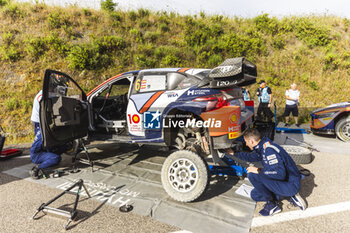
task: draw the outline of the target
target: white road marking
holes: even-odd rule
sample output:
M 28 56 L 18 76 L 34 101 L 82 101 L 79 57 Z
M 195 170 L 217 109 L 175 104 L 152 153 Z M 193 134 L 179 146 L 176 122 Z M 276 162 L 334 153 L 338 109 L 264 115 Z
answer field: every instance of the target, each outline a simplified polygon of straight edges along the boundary
M 315 207 L 309 208 L 304 211 L 299 210 L 297 211 L 292 211 L 279 214 L 269 217 L 257 217 L 253 218 L 251 227 L 259 227 L 261 226 L 275 224 L 283 222 L 312 217 L 340 212 L 345 211 L 349 211 L 350 209 L 350 201 L 348 202 L 344 202 L 333 204 Z
M 192 233 L 192 232 L 184 230 L 180 230 L 182 231 L 170 232 L 173 233 Z

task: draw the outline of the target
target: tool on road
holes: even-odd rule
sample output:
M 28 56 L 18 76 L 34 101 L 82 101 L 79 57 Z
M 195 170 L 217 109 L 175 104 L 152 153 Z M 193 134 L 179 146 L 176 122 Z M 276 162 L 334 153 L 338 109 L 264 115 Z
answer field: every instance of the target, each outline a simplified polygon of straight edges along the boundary
M 68 222 L 64 225 L 64 228 L 67 229 L 68 225 L 76 218 L 77 214 L 77 207 L 79 200 L 79 199 L 81 192 L 81 188 L 83 187 L 85 191 L 89 198 L 91 198 L 91 197 L 87 189 L 84 184 L 83 180 L 81 179 L 78 181 L 70 187 L 68 188 L 60 194 L 51 200 L 45 203 L 41 204 L 41 205 L 37 210 L 32 217 L 32 219 L 35 219 L 35 216 L 42 210 L 45 215 L 49 213 L 68 218 Z M 76 197 L 73 209 L 71 212 L 62 210 L 60 209 L 54 208 L 47 206 L 49 205 L 61 197 L 66 193 L 74 195 L 76 195 Z M 76 193 L 71 191 L 74 187 L 78 187 L 78 189 Z
M 52 176 L 53 178 L 57 178 L 61 177 L 64 173 L 64 171 L 59 169 L 57 169 L 53 172 Z
M 127 204 L 123 205 L 119 208 L 120 212 L 127 213 L 125 212 L 129 212 L 133 210 L 133 206 L 130 204 Z
M 293 141 L 297 143 L 300 143 L 298 144 L 307 148 L 307 149 L 319 152 L 319 150 L 312 145 L 312 144 L 301 141 L 298 140 L 291 137 L 286 136 L 286 138 L 284 143 L 285 145 L 288 139 Z

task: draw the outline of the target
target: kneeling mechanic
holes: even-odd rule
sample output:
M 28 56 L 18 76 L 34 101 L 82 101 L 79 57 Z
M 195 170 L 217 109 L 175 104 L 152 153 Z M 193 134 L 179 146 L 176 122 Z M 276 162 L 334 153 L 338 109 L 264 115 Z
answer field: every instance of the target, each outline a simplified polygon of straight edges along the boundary
M 247 130 L 243 135 L 246 145 L 254 152 L 233 152 L 232 150 L 228 150 L 229 154 L 225 154 L 229 159 L 233 154 L 240 159 L 250 162 L 257 162 L 261 161 L 263 166 L 261 169 L 253 166 L 247 168 L 248 178 L 254 188 L 251 193 L 251 198 L 255 201 L 262 201 L 266 202 L 263 208 L 259 213 L 263 216 L 269 216 L 282 211 L 278 202 L 285 197 L 289 197 L 289 201 L 295 206 L 298 206 L 301 210 L 305 210 L 307 207 L 305 202 L 299 194 L 301 175 L 294 161 L 290 156 L 283 148 L 266 138 L 261 139 L 259 131 L 253 128 Z

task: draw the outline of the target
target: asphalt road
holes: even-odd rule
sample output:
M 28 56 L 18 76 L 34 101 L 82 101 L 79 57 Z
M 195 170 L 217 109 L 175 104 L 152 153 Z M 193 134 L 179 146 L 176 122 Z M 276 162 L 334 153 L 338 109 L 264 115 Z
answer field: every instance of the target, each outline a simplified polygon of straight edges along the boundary
M 303 212 L 295 207 L 289 207 L 287 201 L 283 201 L 282 213 L 269 217 L 259 217 L 258 212 L 264 203 L 258 203 L 256 208 L 251 230 L 251 232 L 349 232 L 350 226 L 350 172 L 349 168 L 350 160 L 350 144 L 343 143 L 334 138 L 324 137 L 319 137 L 312 135 L 288 135 L 288 136 L 304 140 L 318 148 L 321 152 L 313 152 L 314 158 L 313 163 L 301 166 L 310 170 L 311 174 L 302 181 L 301 195 L 305 198 L 310 208 Z M 65 220 L 49 216 L 42 217 L 38 220 L 29 219 L 43 200 L 48 200 L 62 191 L 0 173 L 0 204 L 2 211 L 0 226 L 1 232 L 64 232 L 63 227 Z M 141 216 L 130 213 L 121 213 L 114 207 L 92 200 L 83 199 L 79 204 L 79 210 L 77 221 L 72 223 L 68 231 L 75 232 L 173 232 L 181 229 L 155 221 L 149 217 Z M 29 163 L 29 157 L 19 157 L 4 161 L 0 161 L 0 172 Z M 54 203 L 57 207 L 71 209 L 74 198 L 68 195 Z M 285 141 L 284 135 L 277 135 L 277 141 Z

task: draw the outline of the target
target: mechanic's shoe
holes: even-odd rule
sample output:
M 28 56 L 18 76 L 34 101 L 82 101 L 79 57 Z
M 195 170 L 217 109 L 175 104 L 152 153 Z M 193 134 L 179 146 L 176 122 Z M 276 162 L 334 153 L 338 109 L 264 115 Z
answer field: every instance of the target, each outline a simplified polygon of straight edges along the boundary
M 287 123 L 286 122 L 284 126 L 287 127 L 290 125 Z
M 39 170 L 40 170 L 37 165 L 33 167 L 29 172 L 30 175 L 32 179 L 38 179 L 40 178 L 39 174 Z
M 294 206 L 298 206 L 302 211 L 306 210 L 307 206 L 305 201 L 304 200 L 299 194 L 298 192 L 297 194 L 291 197 L 290 196 L 289 202 Z
M 300 127 L 300 124 L 296 124 L 296 127 Z
M 272 216 L 274 214 L 281 212 L 281 208 L 279 207 L 278 202 L 274 201 L 267 201 L 269 202 L 265 202 L 267 203 L 265 204 L 263 209 L 259 211 L 259 214 L 263 216 Z

